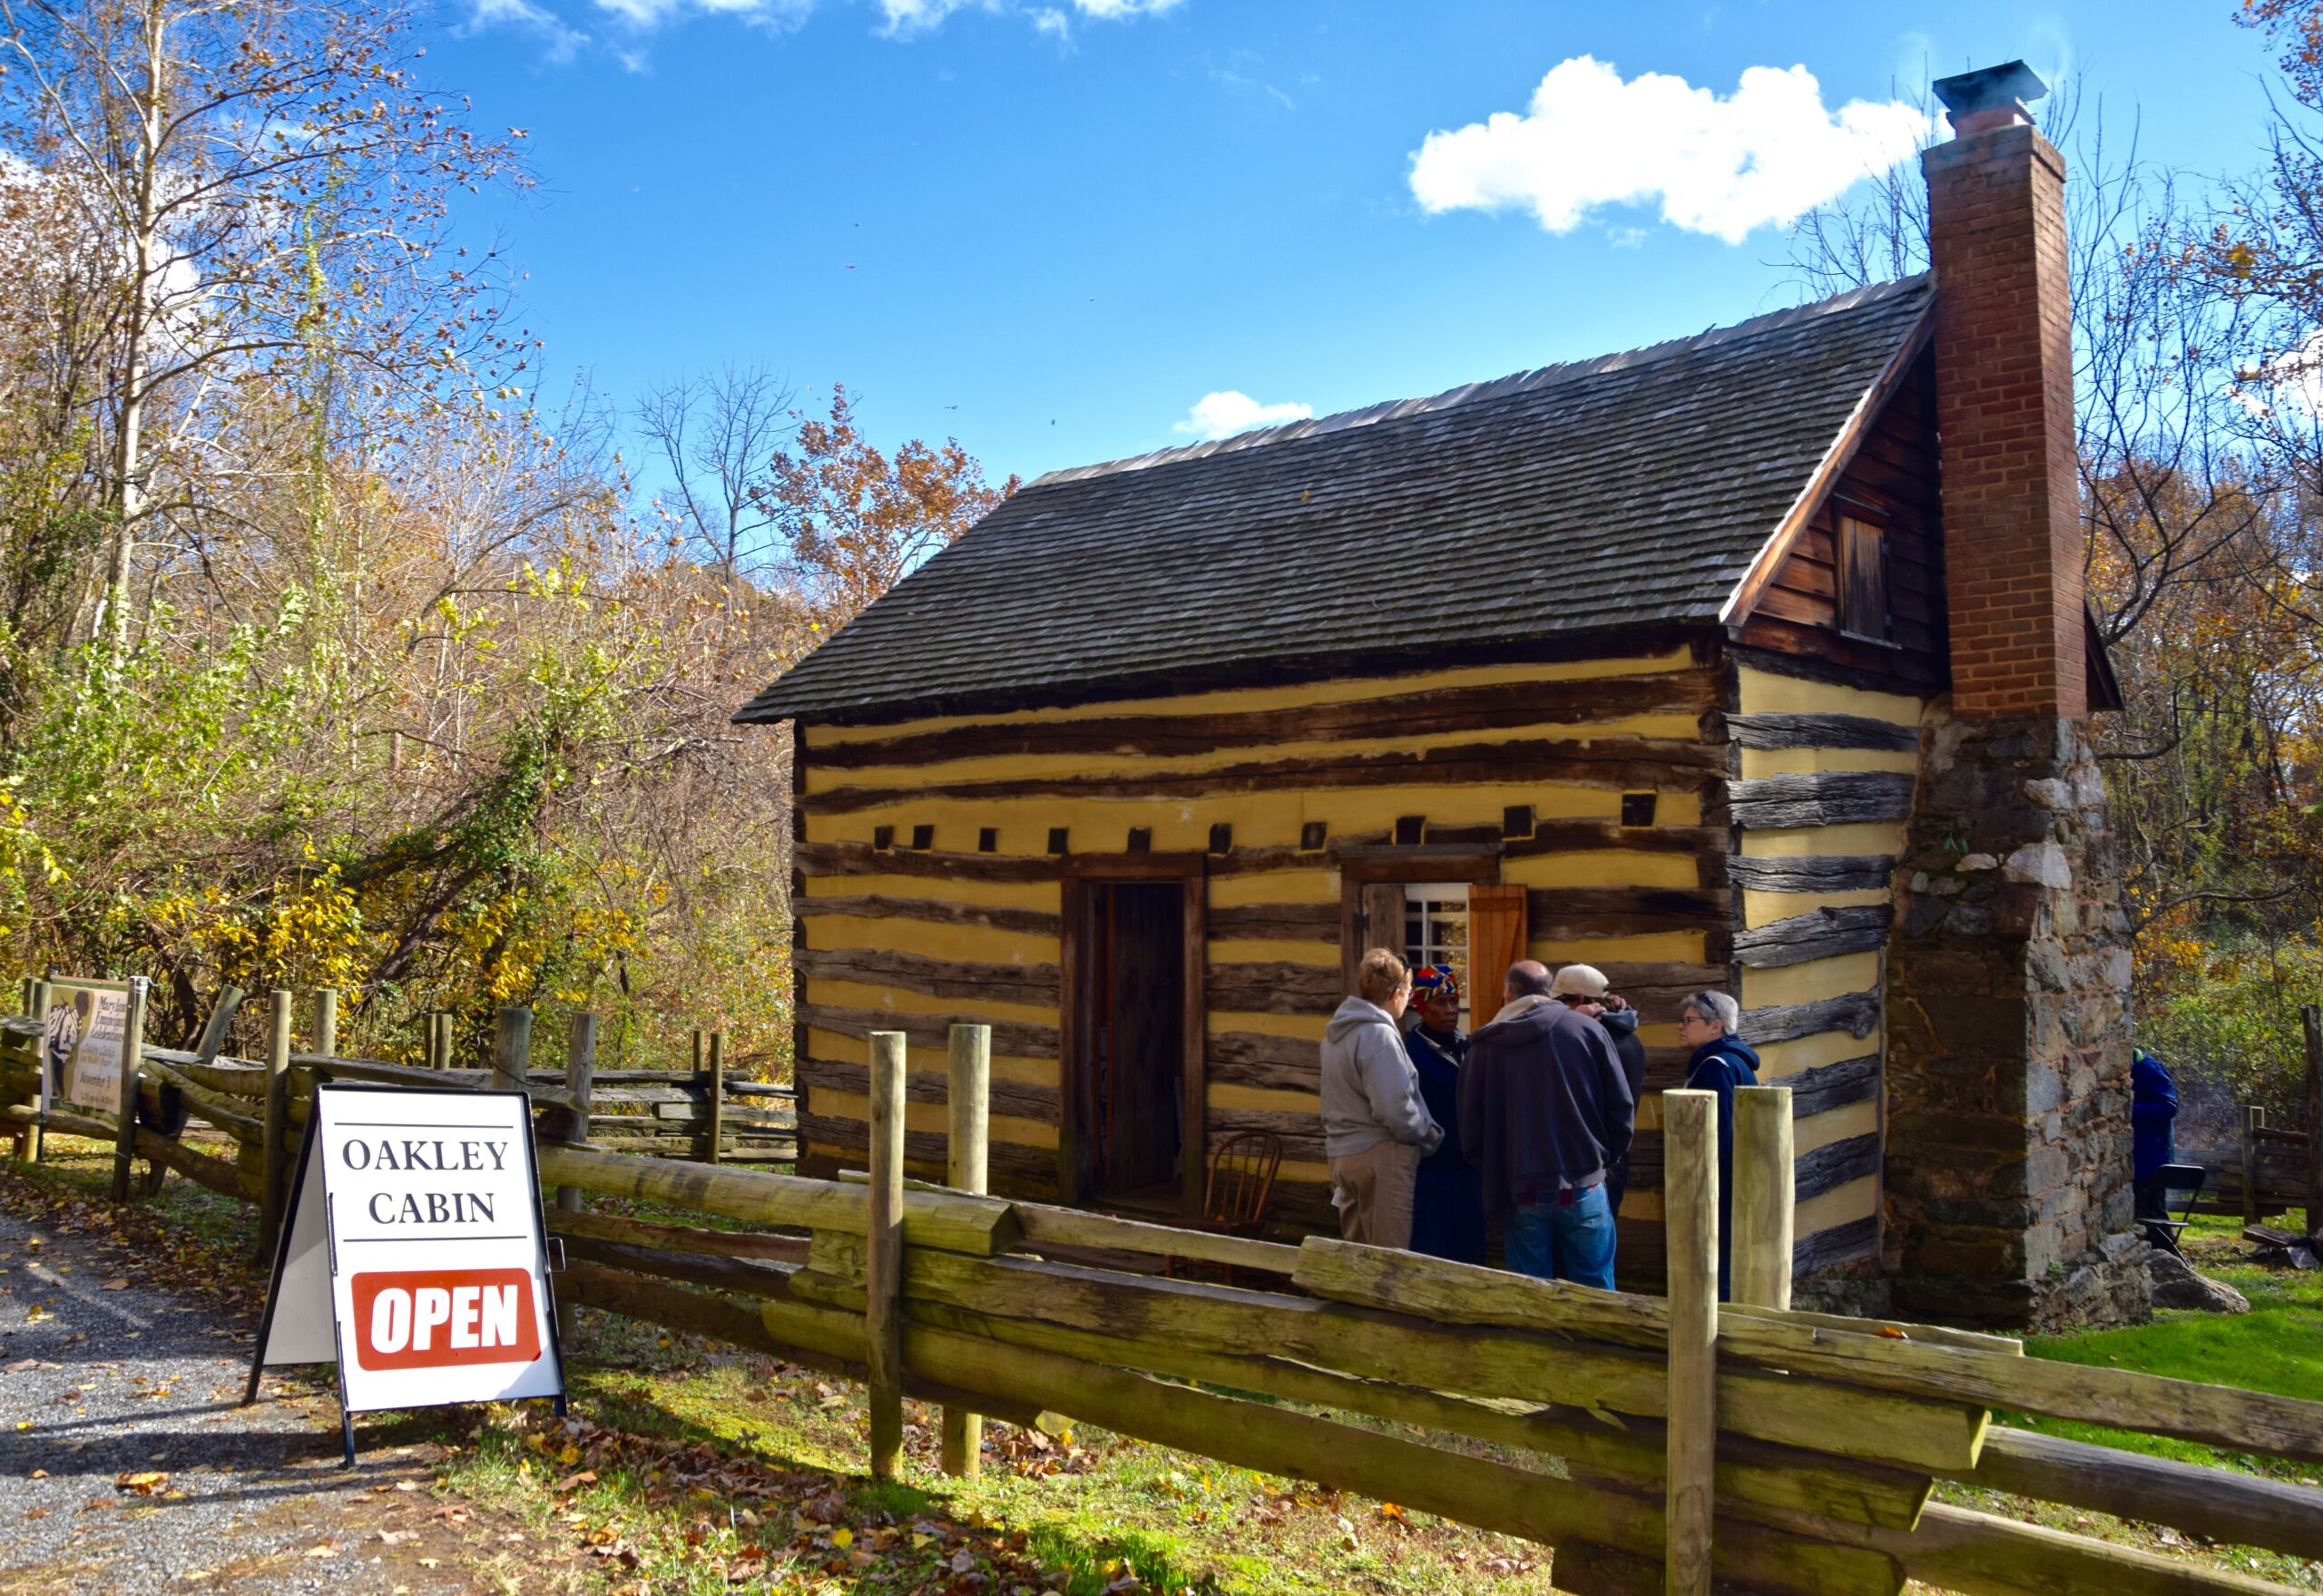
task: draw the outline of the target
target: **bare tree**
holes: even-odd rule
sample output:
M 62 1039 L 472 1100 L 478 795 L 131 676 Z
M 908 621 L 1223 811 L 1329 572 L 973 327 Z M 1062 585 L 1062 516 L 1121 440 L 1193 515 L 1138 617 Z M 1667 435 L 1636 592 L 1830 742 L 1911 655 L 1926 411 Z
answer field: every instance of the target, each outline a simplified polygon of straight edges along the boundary
M 450 194 L 517 171 L 507 144 L 473 136 L 456 110 L 418 85 L 407 64 L 411 18 L 399 5 L 307 4 L 300 0 L 0 0 L 0 143 L 75 207 L 115 271 L 115 333 L 95 406 L 108 437 L 111 533 L 93 626 L 117 654 L 125 642 L 132 563 L 148 519 L 191 503 L 203 458 L 195 429 L 232 409 L 226 392 L 244 378 L 351 380 L 375 388 L 457 381 L 489 389 L 523 363 L 518 343 L 502 331 L 482 260 L 455 265 L 443 230 Z
M 653 507 L 682 547 L 703 566 L 716 570 L 726 588 L 764 578 L 777 551 L 776 524 L 762 492 L 769 463 L 796 427 L 794 388 L 761 366 L 729 366 L 720 371 L 677 379 L 648 391 L 637 407 L 638 425 L 657 453 L 671 485 Z

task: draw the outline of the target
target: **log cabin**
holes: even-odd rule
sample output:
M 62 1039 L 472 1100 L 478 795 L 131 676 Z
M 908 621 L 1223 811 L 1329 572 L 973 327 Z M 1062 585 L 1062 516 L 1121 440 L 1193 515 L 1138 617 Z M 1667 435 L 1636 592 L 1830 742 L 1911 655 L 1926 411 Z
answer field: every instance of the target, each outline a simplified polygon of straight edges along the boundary
M 941 1171 L 946 1027 L 965 1020 L 993 1027 L 991 1170 L 1005 1192 L 1166 1215 L 1199 1212 L 1209 1153 L 1240 1131 L 1271 1131 L 1286 1150 L 1270 1219 L 1285 1231 L 1333 1226 L 1318 1111 L 1318 1042 L 1367 946 L 1454 964 L 1486 1019 L 1514 958 L 1595 964 L 1641 1008 L 1652 1092 L 1682 1080 L 1675 1005 L 1692 990 L 1732 992 L 1769 1081 L 1794 1090 L 1799 1277 L 1908 1278 L 1994 1319 L 2057 1318 L 2050 1264 L 2094 1262 L 2128 1218 L 2102 1147 L 2044 1160 L 2076 1109 L 2101 1129 L 2126 1050 L 2057 1043 L 2053 995 L 2029 974 L 2057 938 L 2055 904 L 2110 888 L 2089 801 L 2086 717 L 2116 693 L 2081 597 L 2059 161 L 2024 110 L 2039 83 L 2019 64 L 1946 81 L 1956 137 L 1928 152 L 1936 269 L 1652 347 L 1038 478 L 916 571 L 740 710 L 737 720 L 788 727 L 794 775 L 796 1043 L 803 1169 L 825 1172 L 862 1156 L 869 1030 L 908 1033 L 910 1157 Z M 1657 1102 L 1647 1098 L 1620 1234 L 1623 1283 L 1653 1286 L 1660 1258 Z M 2102 900 L 2069 955 L 2103 958 Z M 2069 797 L 2043 809 L 2011 796 L 2044 779 Z M 1956 998 L 1980 1015 L 1975 1033 L 1948 1030 Z M 2112 964 L 2079 996 L 2103 1010 Z

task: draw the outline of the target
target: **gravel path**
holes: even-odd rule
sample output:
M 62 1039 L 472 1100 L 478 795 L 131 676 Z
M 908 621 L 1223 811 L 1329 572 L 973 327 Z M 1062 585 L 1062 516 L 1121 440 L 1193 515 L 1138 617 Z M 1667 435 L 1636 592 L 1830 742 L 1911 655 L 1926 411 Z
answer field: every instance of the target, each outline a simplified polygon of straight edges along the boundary
M 23 1219 L 25 1188 L 12 1181 L 0 1195 L 0 1596 L 230 1591 L 257 1596 L 323 1591 L 383 1596 L 523 1589 L 524 1536 L 511 1523 L 436 1495 L 430 1473 L 443 1448 L 431 1444 L 363 1451 L 357 1469 L 341 1469 L 337 1407 L 326 1369 L 267 1380 L 259 1404 L 242 1407 L 255 1313 L 234 1314 L 206 1295 L 142 1286 L 133 1257 L 107 1233 L 102 1205 L 75 1204 L 66 1217 Z

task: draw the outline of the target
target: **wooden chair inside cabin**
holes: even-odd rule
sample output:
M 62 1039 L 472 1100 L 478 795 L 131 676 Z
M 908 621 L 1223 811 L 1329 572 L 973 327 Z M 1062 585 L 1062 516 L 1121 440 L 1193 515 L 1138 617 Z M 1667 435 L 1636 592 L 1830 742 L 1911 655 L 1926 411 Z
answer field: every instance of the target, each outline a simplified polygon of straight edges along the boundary
M 1222 1141 L 1211 1159 L 1201 1218 L 1189 1228 L 1226 1235 L 1257 1237 L 1261 1233 L 1273 1185 L 1283 1156 L 1283 1143 L 1277 1135 L 1261 1131 L 1243 1131 Z M 1171 1255 L 1165 1258 L 1165 1276 L 1174 1278 L 1195 1268 L 1221 1269 L 1225 1285 L 1234 1285 L 1234 1269 L 1231 1264 L 1211 1264 Z

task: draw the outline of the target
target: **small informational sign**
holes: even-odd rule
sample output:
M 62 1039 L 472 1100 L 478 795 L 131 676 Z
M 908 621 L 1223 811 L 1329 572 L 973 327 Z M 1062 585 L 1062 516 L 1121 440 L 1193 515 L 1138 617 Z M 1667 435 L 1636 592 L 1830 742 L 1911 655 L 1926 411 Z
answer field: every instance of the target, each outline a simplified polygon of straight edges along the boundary
M 563 1384 L 528 1102 L 524 1093 L 320 1083 L 316 1090 L 274 1268 L 249 1395 L 253 1398 L 265 1366 L 335 1362 L 345 1414 L 545 1396 L 563 1404 Z M 351 1421 L 346 1431 L 348 1460 L 354 1458 Z
M 44 1107 L 61 1099 L 77 1107 L 113 1113 L 120 1110 L 123 1063 L 129 1040 L 130 983 L 51 977 L 48 982 L 49 1005 L 44 1020 Z

